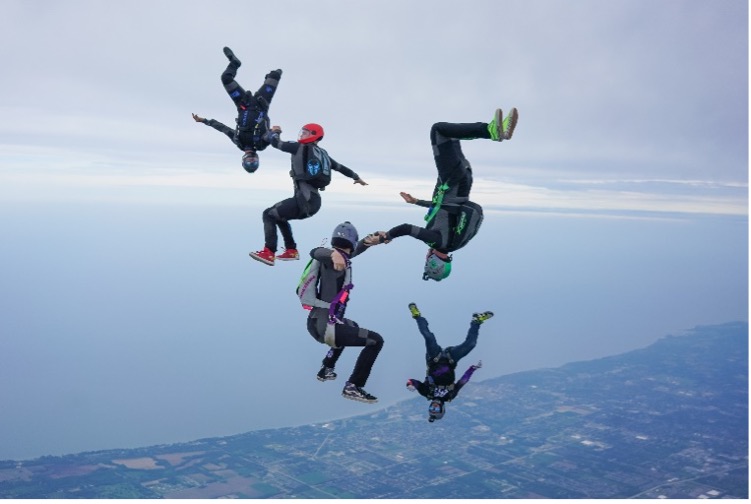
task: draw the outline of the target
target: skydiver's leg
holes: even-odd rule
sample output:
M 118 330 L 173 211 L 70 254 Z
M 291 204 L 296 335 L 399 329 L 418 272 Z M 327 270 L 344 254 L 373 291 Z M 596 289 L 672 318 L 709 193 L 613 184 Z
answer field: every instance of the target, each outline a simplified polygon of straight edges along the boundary
M 235 78 L 237 71 L 237 66 L 230 62 L 230 63 L 221 75 L 221 80 L 225 90 L 235 104 L 237 106 L 245 93 L 245 90 L 236 82 Z
M 430 331 L 428 322 L 422 315 L 415 317 L 418 327 L 425 341 L 426 353 L 426 362 L 428 362 L 439 355 L 442 351 L 442 348 L 438 344 L 434 334 Z
M 331 348 L 324 359 L 322 363 L 325 366 L 333 369 L 335 366 L 345 347 L 338 347 L 336 348 Z M 345 325 L 351 326 L 356 328 L 359 327 L 357 323 L 349 319 L 345 318 L 343 321 Z
M 299 219 L 300 213 L 296 198 L 292 197 L 282 201 L 265 210 L 262 215 L 264 225 L 265 245 L 271 252 L 276 252 L 278 244 L 277 227 L 281 231 L 286 248 L 296 248 L 291 227 L 287 220 L 294 219 Z
M 265 80 L 254 96 L 263 110 L 268 111 L 269 107 L 279 83 L 282 73 L 282 69 L 270 71 L 265 77 Z
M 337 324 L 335 328 L 335 343 L 337 348 L 348 347 L 365 347 L 361 350 L 352 373 L 348 381 L 353 384 L 359 387 L 364 387 L 370 374 L 373 365 L 377 357 L 383 346 L 384 340 L 378 333 L 354 325 L 344 324 Z
M 455 362 L 457 362 L 471 352 L 471 350 L 475 348 L 478 339 L 480 323 L 475 321 L 472 321 L 468 332 L 465 341 L 459 345 L 446 348 L 445 350 Z
M 430 134 L 435 163 L 438 171 L 439 178 L 450 185 L 458 187 L 457 196 L 468 196 L 472 185 L 472 176 L 471 165 L 462 152 L 460 140 L 483 138 L 490 138 L 486 123 L 455 123 L 439 122 L 432 126 Z
M 276 252 L 278 243 L 276 230 L 277 226 L 282 235 L 284 243 L 286 249 L 296 249 L 297 247 L 293 235 L 291 226 L 288 221 L 293 220 L 301 220 L 309 217 L 317 213 L 321 206 L 321 199 L 319 194 L 313 194 L 310 201 L 306 202 L 298 195 L 292 197 L 282 201 L 267 209 L 263 213 L 264 231 L 265 235 L 266 245 L 271 251 Z
M 322 365 L 329 368 L 335 368 L 336 364 L 344 349 L 342 346 L 338 348 L 330 348 L 322 362 Z

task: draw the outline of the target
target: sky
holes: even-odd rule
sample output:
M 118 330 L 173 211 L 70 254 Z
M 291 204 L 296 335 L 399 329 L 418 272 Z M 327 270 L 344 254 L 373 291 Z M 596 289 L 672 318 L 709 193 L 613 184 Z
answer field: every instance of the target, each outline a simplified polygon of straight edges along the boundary
M 443 345 L 460 343 L 474 311 L 493 310 L 497 316 L 482 327 L 478 346 L 458 370 L 481 358 L 484 367 L 472 380 L 621 353 L 701 325 L 748 319 L 748 3 L 740 0 L 486 1 L 343 2 L 136 1 L 124 2 L 0 0 L 0 59 L 0 234 L 0 459 L 167 443 L 334 419 L 367 412 L 412 397 L 403 383 L 424 373 L 422 340 L 405 306 L 416 301 Z M 337 223 L 350 219 L 362 234 L 407 222 L 421 223 L 423 212 L 402 202 L 399 190 L 428 199 L 436 177 L 428 136 L 432 123 L 490 121 L 495 109 L 519 109 L 520 121 L 511 142 L 467 141 L 462 145 L 476 176 L 471 197 L 485 208 L 485 220 L 475 240 L 456 253 L 452 277 L 439 284 L 420 280 L 425 245 L 406 237 L 357 257 L 348 316 L 382 335 L 386 343 L 365 389 L 381 399 L 376 407 L 344 400 L 338 395 L 358 352 L 347 350 L 338 367 L 339 381 L 321 384 L 313 378 L 326 349 L 306 333 L 304 313 L 293 291 L 305 262 L 267 266 L 249 260 L 247 252 L 262 248 L 262 210 L 291 194 L 288 155 L 269 149 L 261 153 L 261 168 L 250 176 L 240 166 L 241 153 L 222 135 L 192 120 L 191 112 L 232 125 L 236 113 L 220 82 L 226 44 L 243 60 L 236 79 L 247 89 L 257 89 L 269 69 L 284 69 L 269 115 L 292 140 L 303 123 L 319 122 L 327 132 L 321 146 L 370 184 L 362 187 L 338 175 L 323 194 L 323 210 L 293 227 L 302 255 L 328 237 Z

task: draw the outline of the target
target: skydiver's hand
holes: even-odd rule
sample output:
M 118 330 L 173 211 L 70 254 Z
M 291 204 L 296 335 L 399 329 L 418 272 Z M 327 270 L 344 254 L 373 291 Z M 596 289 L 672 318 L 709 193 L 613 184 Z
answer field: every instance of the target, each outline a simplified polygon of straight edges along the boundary
M 355 184 L 365 185 L 368 185 L 365 181 L 359 178 L 354 181 Z
M 334 269 L 337 271 L 343 271 L 346 267 L 346 261 L 344 257 L 338 250 L 334 249 L 331 254 L 331 258 L 333 263 Z
M 412 392 L 416 391 L 416 389 L 414 385 L 412 384 L 412 380 L 410 379 L 408 379 L 406 385 L 407 389 Z
M 418 200 L 408 193 L 404 192 L 400 192 L 400 195 L 407 203 L 412 204 L 416 204 Z
M 391 240 L 386 240 L 387 234 L 385 231 L 377 231 L 367 236 L 364 240 L 364 245 L 369 246 L 377 245 L 381 243 L 390 243 Z
M 278 138 L 280 136 L 276 132 L 272 130 L 268 130 L 263 134 L 262 139 L 267 142 L 271 143 L 272 142 L 274 138 Z
M 470 366 L 474 369 L 478 369 L 482 368 L 482 362 L 481 360 L 475 365 Z
M 193 113 L 192 114 L 193 119 L 197 122 L 204 122 L 205 120 L 205 118 L 203 118 Z
M 277 134 L 281 134 L 282 132 L 281 126 L 275 125 L 270 128 L 270 130 L 273 132 Z

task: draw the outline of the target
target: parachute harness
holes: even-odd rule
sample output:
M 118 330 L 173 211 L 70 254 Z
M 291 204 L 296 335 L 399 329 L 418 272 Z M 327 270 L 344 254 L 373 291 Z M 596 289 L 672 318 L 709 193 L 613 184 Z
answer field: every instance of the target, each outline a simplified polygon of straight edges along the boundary
M 428 223 L 432 220 L 440 209 L 445 193 L 449 188 L 449 187 L 446 183 L 442 183 L 438 188 L 438 189 L 432 200 L 432 204 L 427 214 L 425 215 L 424 220 Z
M 344 285 L 343 287 L 331 302 L 329 307 L 328 320 L 328 324 L 331 325 L 338 323 L 342 323 L 343 318 L 350 291 L 352 290 L 354 286 L 351 282 Z M 349 277 L 351 281 L 351 260 L 349 256 L 344 251 L 338 250 L 339 253 L 344 257 L 347 269 L 350 269 L 350 273 Z

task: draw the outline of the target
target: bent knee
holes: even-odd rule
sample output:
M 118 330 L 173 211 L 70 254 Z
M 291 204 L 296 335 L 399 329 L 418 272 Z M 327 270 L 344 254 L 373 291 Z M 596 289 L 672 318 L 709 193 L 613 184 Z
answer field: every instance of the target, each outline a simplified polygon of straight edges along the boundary
M 375 346 L 380 349 L 384 345 L 384 340 L 381 335 L 375 332 L 371 331 L 367 331 L 366 340 L 366 346 Z

